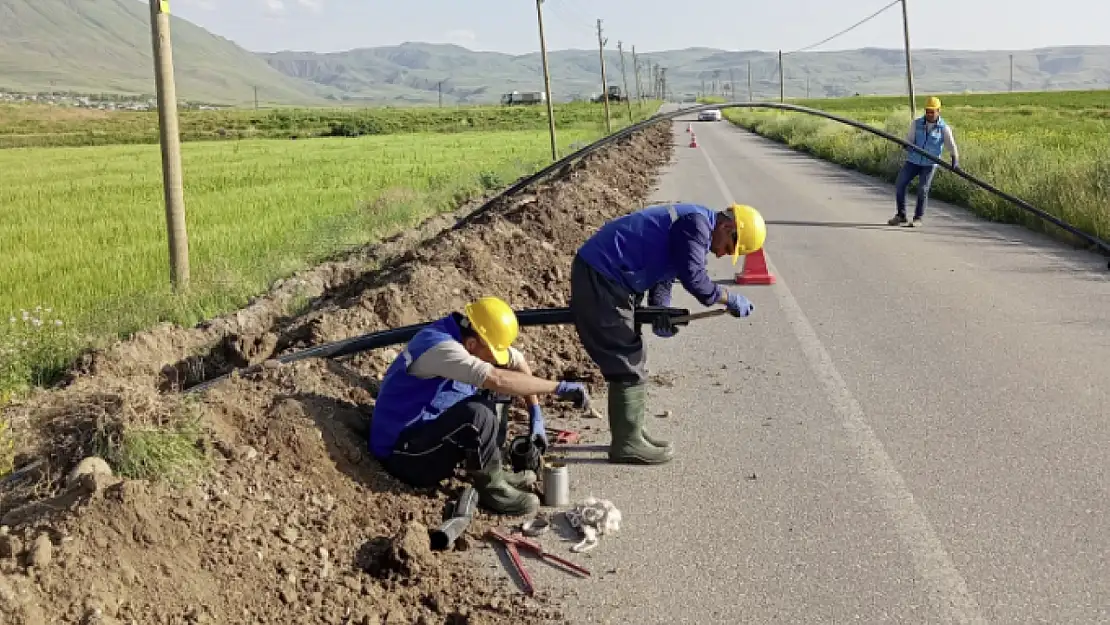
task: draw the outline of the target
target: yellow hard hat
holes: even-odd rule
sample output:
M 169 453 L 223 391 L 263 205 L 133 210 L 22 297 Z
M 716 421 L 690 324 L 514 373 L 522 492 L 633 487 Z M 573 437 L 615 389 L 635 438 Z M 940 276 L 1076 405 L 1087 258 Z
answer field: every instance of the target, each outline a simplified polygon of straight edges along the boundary
M 925 105 L 925 110 L 939 110 L 941 107 L 941 102 L 939 98 L 934 96 L 928 98 Z
M 736 224 L 736 244 L 733 254 L 732 262 L 735 266 L 740 256 L 752 253 L 762 248 L 766 238 L 766 226 L 762 215 L 753 207 L 745 205 L 733 204 L 731 208 Z
M 490 349 L 498 365 L 504 366 L 508 364 L 510 359 L 508 349 L 511 344 L 516 340 L 519 332 L 519 324 L 514 311 L 506 302 L 496 297 L 483 297 L 465 306 L 465 314 L 472 328 Z

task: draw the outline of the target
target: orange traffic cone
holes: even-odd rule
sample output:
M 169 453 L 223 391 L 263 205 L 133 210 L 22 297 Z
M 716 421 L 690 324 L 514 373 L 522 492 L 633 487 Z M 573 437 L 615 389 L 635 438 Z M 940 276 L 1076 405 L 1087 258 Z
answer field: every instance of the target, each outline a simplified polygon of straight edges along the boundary
M 691 133 L 691 140 L 689 146 L 691 148 L 696 148 L 698 147 L 696 139 L 696 135 L 693 133 Z
M 770 273 L 766 261 L 763 248 L 761 248 L 755 252 L 745 256 L 742 269 L 735 274 L 735 283 L 747 285 L 772 285 L 776 283 L 776 279 L 774 275 Z

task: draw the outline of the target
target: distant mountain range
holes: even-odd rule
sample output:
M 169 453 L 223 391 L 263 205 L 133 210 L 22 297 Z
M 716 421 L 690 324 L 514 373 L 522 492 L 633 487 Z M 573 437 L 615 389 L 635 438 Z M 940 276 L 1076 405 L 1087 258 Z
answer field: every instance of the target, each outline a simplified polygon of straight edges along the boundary
M 540 54 L 513 55 L 470 50 L 456 45 L 417 43 L 359 49 L 336 53 L 293 52 L 253 53 L 176 16 L 171 18 L 177 91 L 181 99 L 240 105 L 253 103 L 255 92 L 264 104 L 325 105 L 343 103 L 399 104 L 491 103 L 508 91 L 543 91 Z M 147 3 L 133 0 L 0 0 L 0 88 L 28 91 L 64 90 L 101 93 L 151 93 L 154 87 Z M 918 93 L 1009 90 L 1012 53 L 1015 90 L 1110 89 L 1110 46 L 1077 46 L 1015 51 L 914 50 L 915 87 Z M 689 49 L 637 54 L 642 86 L 650 90 L 653 65 L 665 67 L 668 92 L 676 96 L 697 93 L 724 94 L 730 79 L 735 81 L 737 98 L 747 98 L 750 62 L 752 92 L 755 98 L 777 98 L 779 90 L 777 52 Z M 784 56 L 786 97 L 833 97 L 857 94 L 896 94 L 905 92 L 904 56 L 901 50 L 869 48 L 848 51 L 803 53 Z M 602 90 L 597 50 L 562 50 L 548 52 L 555 101 L 586 99 Z M 614 48 L 605 52 L 608 84 L 623 87 L 620 56 Z M 632 55 L 626 48 L 624 58 L 629 91 L 636 92 Z

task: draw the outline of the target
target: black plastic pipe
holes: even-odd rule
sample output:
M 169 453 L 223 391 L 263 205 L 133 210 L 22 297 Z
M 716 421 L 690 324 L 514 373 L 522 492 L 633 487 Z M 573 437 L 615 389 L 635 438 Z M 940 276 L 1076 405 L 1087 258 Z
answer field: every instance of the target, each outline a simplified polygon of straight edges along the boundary
M 587 156 L 597 150 L 654 124 L 675 119 L 684 115 L 705 110 L 735 108 L 760 108 L 790 111 L 818 116 L 866 131 L 917 152 L 935 163 L 983 189 L 1086 241 L 1110 256 L 1110 243 L 1084 232 L 1023 200 L 1001 190 L 935 157 L 914 145 L 900 138 L 856 120 L 819 110 L 791 104 L 770 102 L 728 102 L 720 104 L 706 104 L 689 107 L 666 113 L 660 113 L 605 137 L 553 163 L 536 173 L 522 179 L 485 203 L 456 224 L 456 229 L 469 223 L 492 208 L 499 200 L 508 197 Z
M 286 364 L 310 358 L 336 358 L 407 342 L 420 330 L 432 322 L 425 322 L 353 337 L 286 354 L 275 359 L 279 363 Z M 523 309 L 515 312 L 519 325 L 523 327 L 573 324 L 573 317 L 569 307 L 544 309 Z M 651 324 L 654 319 L 665 315 L 673 319 L 689 315 L 690 311 L 684 308 L 646 306 L 635 309 L 635 320 L 638 325 Z M 233 374 L 243 375 L 256 373 L 265 367 L 260 364 L 236 370 L 185 389 L 186 394 L 201 392 L 217 384 Z M 680 326 L 689 323 L 679 320 L 674 324 Z

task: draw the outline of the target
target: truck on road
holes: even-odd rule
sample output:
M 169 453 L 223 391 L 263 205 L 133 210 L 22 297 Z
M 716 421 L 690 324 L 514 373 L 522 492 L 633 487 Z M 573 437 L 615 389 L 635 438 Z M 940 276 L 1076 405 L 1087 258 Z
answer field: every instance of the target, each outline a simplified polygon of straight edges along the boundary
M 623 101 L 624 97 L 619 86 L 614 85 L 608 87 L 608 100 L 611 102 L 618 102 Z M 605 98 L 605 94 L 599 94 L 590 101 L 597 103 L 603 102 Z
M 501 104 L 509 106 L 514 105 L 531 105 L 546 103 L 546 93 L 541 91 L 533 92 L 522 92 L 515 91 L 501 95 Z

